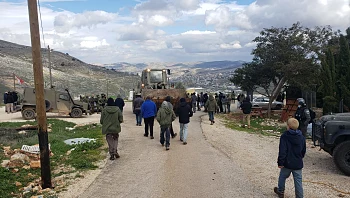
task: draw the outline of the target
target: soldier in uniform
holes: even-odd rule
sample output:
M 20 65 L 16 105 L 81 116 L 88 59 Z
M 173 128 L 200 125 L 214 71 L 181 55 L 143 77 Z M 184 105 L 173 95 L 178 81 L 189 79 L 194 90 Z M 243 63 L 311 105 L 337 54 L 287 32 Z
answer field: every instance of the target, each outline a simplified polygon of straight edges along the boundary
M 101 94 L 100 102 L 102 107 L 103 108 L 104 108 L 106 103 L 107 103 L 107 99 L 105 94 Z
M 303 136 L 306 138 L 307 134 L 307 129 L 309 122 L 311 119 L 311 117 L 309 109 L 306 107 L 305 100 L 301 98 L 302 99 L 298 99 L 299 103 L 298 108 L 295 114 L 295 118 L 299 121 L 299 125 L 298 129 L 302 131 Z
M 89 103 L 91 107 L 91 113 L 94 113 L 96 111 L 95 106 L 96 106 L 95 101 L 94 95 L 92 95 L 89 99 Z

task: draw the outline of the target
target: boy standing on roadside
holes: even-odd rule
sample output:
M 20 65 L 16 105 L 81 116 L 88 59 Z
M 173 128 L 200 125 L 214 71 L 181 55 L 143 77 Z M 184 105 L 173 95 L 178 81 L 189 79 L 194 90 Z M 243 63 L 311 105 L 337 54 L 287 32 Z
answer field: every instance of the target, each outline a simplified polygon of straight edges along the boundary
M 282 135 L 280 139 L 278 160 L 277 162 L 280 169 L 280 173 L 278 181 L 278 187 L 274 187 L 274 191 L 280 198 L 284 198 L 285 182 L 290 175 L 292 172 L 294 181 L 295 189 L 295 194 L 296 198 L 303 198 L 302 175 L 303 161 L 306 151 L 306 143 L 305 139 L 300 130 L 298 130 L 299 124 L 298 120 L 294 118 L 290 118 L 287 122 L 287 130 Z

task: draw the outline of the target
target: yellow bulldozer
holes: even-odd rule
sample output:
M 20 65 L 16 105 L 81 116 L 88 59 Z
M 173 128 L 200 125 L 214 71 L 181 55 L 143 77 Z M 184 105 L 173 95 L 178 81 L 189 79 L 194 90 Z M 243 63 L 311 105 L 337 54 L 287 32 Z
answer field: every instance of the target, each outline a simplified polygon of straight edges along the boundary
M 150 97 L 152 101 L 156 103 L 158 109 L 167 96 L 171 96 L 171 102 L 176 113 L 179 105 L 180 98 L 185 98 L 187 103 L 191 104 L 191 98 L 187 94 L 185 89 L 176 89 L 174 83 L 169 83 L 168 75 L 170 75 L 170 69 L 146 69 L 142 71 L 141 78 L 133 94 L 141 94 L 141 96 L 144 100 L 148 97 Z

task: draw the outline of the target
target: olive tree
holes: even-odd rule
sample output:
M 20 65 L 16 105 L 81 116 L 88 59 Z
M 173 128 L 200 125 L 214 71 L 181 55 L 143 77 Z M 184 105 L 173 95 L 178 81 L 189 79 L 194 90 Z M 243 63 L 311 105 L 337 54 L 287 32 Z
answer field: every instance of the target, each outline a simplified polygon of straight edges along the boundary
M 271 113 L 271 105 L 280 93 L 284 85 L 287 84 L 303 88 L 308 88 L 316 82 L 320 66 L 319 59 L 322 55 L 324 46 L 331 37 L 333 33 L 329 27 L 310 29 L 302 27 L 299 22 L 289 27 L 278 28 L 274 27 L 263 29 L 258 37 L 253 40 L 257 45 L 252 51 L 253 59 L 251 63 L 244 65 L 242 69 L 237 69 L 234 74 L 231 80 L 235 84 L 243 87 L 248 86 L 256 91 L 260 88 L 264 90 L 261 94 L 269 97 L 268 117 Z

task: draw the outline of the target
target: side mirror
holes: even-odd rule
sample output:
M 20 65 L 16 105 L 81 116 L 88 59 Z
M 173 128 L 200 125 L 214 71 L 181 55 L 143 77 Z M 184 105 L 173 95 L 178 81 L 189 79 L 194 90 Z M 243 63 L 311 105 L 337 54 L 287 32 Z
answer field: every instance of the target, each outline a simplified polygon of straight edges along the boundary
M 167 74 L 170 75 L 171 75 L 170 69 L 167 69 Z

